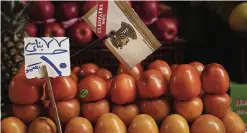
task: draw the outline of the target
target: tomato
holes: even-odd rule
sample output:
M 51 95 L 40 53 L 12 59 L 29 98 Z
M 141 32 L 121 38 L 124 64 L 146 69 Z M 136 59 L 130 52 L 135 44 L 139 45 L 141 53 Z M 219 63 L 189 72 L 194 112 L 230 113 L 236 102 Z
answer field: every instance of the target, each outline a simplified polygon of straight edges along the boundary
M 112 113 L 116 114 L 124 123 L 127 127 L 128 127 L 131 122 L 134 118 L 136 116 L 140 113 L 140 111 L 139 107 L 135 104 L 130 104 L 128 105 L 113 105 L 112 109 Z
M 226 131 L 226 133 L 244 133 L 245 131 L 245 124 L 240 116 L 234 112 L 230 111 L 221 119 L 225 127 Z
M 170 66 L 171 71 L 173 72 L 178 65 L 179 64 L 174 64 Z
M 42 93 L 42 89 L 40 89 L 40 87 L 32 83 L 30 79 L 29 81 L 26 77 L 25 79 L 24 73 L 20 73 L 16 75 L 15 75 L 11 81 L 9 87 L 9 95 L 10 101 L 16 104 L 33 104 L 37 102 L 41 97 Z
M 91 102 L 83 103 L 81 104 L 82 116 L 83 116 L 89 120 L 92 124 L 95 124 L 100 116 L 105 113 L 109 113 L 110 111 L 110 106 L 107 100 L 105 99 L 103 99 L 95 102 Z
M 159 123 L 170 114 L 170 111 L 171 109 L 169 104 L 168 101 L 163 98 L 158 98 L 160 99 L 145 100 L 141 100 L 140 103 L 140 108 L 142 112 L 142 113 L 147 114 L 153 117 L 153 119 L 157 122 L 155 123 Z
M 208 64 L 203 71 L 201 76 L 202 88 L 205 91 L 203 92 L 214 94 L 223 94 L 227 92 L 229 88 L 229 78 L 228 74 L 222 65 L 215 63 L 210 63 L 212 64 Z
M 191 99 L 187 101 L 183 101 L 177 100 L 174 101 L 174 106 L 175 112 L 183 117 L 188 121 L 186 122 L 192 122 L 202 114 L 203 110 L 203 103 L 201 99 L 197 97 L 192 99 Z
M 110 96 L 110 92 L 111 86 L 113 79 L 112 77 L 110 80 L 109 78 L 106 82 L 107 86 L 107 95 Z
M 201 82 L 199 77 L 195 69 L 190 65 L 187 64 L 183 64 L 178 66 L 177 67 L 172 74 L 170 79 L 169 86 L 170 92 L 173 97 L 174 98 L 178 100 L 188 100 L 198 96 L 200 94 L 201 86 Z
M 21 64 L 19 68 L 18 73 L 25 73 L 25 63 L 24 62 L 22 63 Z
M 75 72 L 71 72 L 71 76 L 76 83 L 78 83 L 79 80 L 77 74 Z
M 73 67 L 71 72 L 74 72 L 77 76 L 80 69 L 80 67 L 79 66 L 75 66 Z
M 87 76 L 80 81 L 79 85 L 79 89 L 80 93 L 83 91 L 87 90 L 88 92 L 89 93 L 85 96 L 80 98 L 82 99 L 80 100 L 87 101 L 94 101 L 99 100 L 105 98 L 106 94 L 107 94 L 107 90 L 106 81 L 102 78 L 98 76 L 92 75 L 88 75 L 90 76 Z
M 77 92 L 77 87 L 76 83 L 71 76 L 59 76 L 61 77 L 51 78 L 50 79 L 53 91 L 54 97 L 56 101 L 63 100 L 68 100 L 74 98 Z M 46 85 L 46 93 L 49 98 L 50 94 L 50 93 Z
M 123 104 L 127 103 L 132 102 L 136 99 L 136 84 L 134 78 L 133 78 L 129 75 L 124 73 L 120 73 L 122 74 L 119 74 L 113 79 L 110 91 L 110 95 L 112 102 L 116 103 L 117 104 Z
M 25 123 L 28 124 L 32 121 L 39 117 L 41 114 L 41 107 L 35 104 L 26 105 L 22 105 L 14 104 L 12 106 L 12 111 L 14 116 L 20 119 Z
M 139 80 L 142 75 L 143 69 L 142 65 L 141 64 L 137 64 L 136 66 L 131 69 L 130 69 L 126 67 L 122 64 L 120 64 L 118 70 L 118 74 L 121 73 L 125 73 L 131 76 L 136 80 Z
M 206 115 L 203 115 L 197 118 L 193 123 L 190 129 L 190 133 L 226 133 L 226 131 L 224 126 L 221 120 L 218 118 L 214 116 L 209 114 L 204 114 Z
M 1 122 L 1 132 L 4 133 L 27 133 L 27 128 L 25 124 L 19 119 L 15 117 L 6 117 L 8 118 L 4 118 Z
M 55 123 L 50 119 L 46 117 L 40 117 L 38 118 L 32 122 L 28 130 L 28 133 L 44 133 L 44 130 L 47 133 L 57 133 L 57 129 Z
M 164 76 L 165 74 L 165 76 L 168 82 L 170 80 L 171 72 L 172 74 L 170 67 L 169 66 L 165 61 L 161 60 L 157 60 L 153 62 L 149 65 L 148 69 L 152 69 L 160 71 Z
M 139 81 L 137 81 L 138 90 L 139 94 L 142 98 L 157 98 L 161 96 L 167 92 L 168 87 L 168 83 L 165 77 L 160 71 L 154 70 L 148 70 L 144 72 L 143 75 Z
M 230 99 L 229 95 L 225 93 L 225 94 L 218 95 L 204 94 L 202 98 L 205 111 L 208 113 L 213 115 L 219 118 L 221 118 L 226 115 L 226 112 L 227 114 L 229 107 L 230 109 Z
M 96 75 L 106 80 L 107 80 L 111 78 L 112 78 L 112 73 L 108 70 L 104 68 L 100 68 L 96 71 L 95 75 Z
M 69 121 L 65 128 L 65 129 L 64 133 L 93 133 L 93 129 L 92 125 L 86 118 L 80 117 L 75 117 L 70 120 Z
M 197 72 L 200 77 L 203 70 L 205 67 L 202 63 L 198 62 L 195 61 L 195 62 L 188 63 L 193 66 Z
M 95 74 L 96 72 L 99 68 L 96 64 L 90 63 L 86 63 L 88 64 L 83 64 L 80 68 L 78 72 L 78 74 L 81 78 L 92 74 Z

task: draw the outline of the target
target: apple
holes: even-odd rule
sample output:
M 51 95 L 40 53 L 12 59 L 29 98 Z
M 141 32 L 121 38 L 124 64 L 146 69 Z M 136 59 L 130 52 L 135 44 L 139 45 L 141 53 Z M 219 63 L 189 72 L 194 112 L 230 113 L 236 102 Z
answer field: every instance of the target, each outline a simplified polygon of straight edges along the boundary
M 81 104 L 82 116 L 83 116 L 89 120 L 92 124 L 95 124 L 100 116 L 105 113 L 109 113 L 110 111 L 110 106 L 107 100 L 105 99 L 100 100 L 95 102 L 87 102 L 87 103 L 85 102 Z
M 158 123 L 159 123 L 170 114 L 171 109 L 169 104 L 168 100 L 167 100 L 163 98 L 157 98 L 159 99 L 145 100 L 141 100 L 140 103 L 140 108 L 142 112 L 142 113 L 147 114 L 154 118 L 154 120 Z
M 38 32 L 38 30 L 35 24 L 33 23 L 29 23 L 25 25 L 24 30 L 28 36 L 32 37 L 36 37 Z
M 111 86 L 110 91 L 110 93 L 111 101 L 116 104 L 124 104 L 132 102 L 136 99 L 136 83 L 134 79 L 130 75 L 123 73 L 119 74 L 113 79 Z
M 173 104 L 174 104 L 174 108 L 175 112 L 185 118 L 188 123 L 192 122 L 198 118 L 202 114 L 203 110 L 203 103 L 201 99 L 197 97 L 186 101 L 176 100 L 175 100 Z
M 85 1 L 82 7 L 82 16 L 83 16 L 91 9 L 96 5 L 97 5 L 98 1 Z
M 65 35 L 65 31 L 63 27 L 62 28 L 61 24 L 57 23 L 47 23 L 46 25 L 45 23 L 43 36 L 46 37 L 64 37 Z
M 208 113 L 213 115 L 219 118 L 221 118 L 225 116 L 228 111 L 228 110 L 230 107 L 230 103 L 231 101 L 229 95 L 226 93 L 219 95 L 204 94 L 202 97 L 204 108 L 204 110 Z
M 55 10 L 53 4 L 49 1 L 34 1 L 31 6 L 31 18 L 36 21 L 42 21 L 52 18 L 54 14 Z
M 70 19 L 77 18 L 78 16 L 79 10 L 78 12 L 78 7 L 76 2 L 64 2 L 60 3 L 57 9 L 57 16 L 59 20 L 63 21 L 70 20 Z
M 169 66 L 165 61 L 161 60 L 155 60 L 155 61 L 150 64 L 149 63 L 148 69 L 154 69 L 159 71 L 162 72 L 162 73 L 166 78 L 168 82 L 170 79 L 171 74 L 171 70 Z
M 82 78 L 89 75 L 93 74 L 97 73 L 96 72 L 99 68 L 96 64 L 92 63 L 88 63 L 81 65 L 81 66 L 78 72 L 78 75 Z
M 121 63 L 120 62 L 117 73 L 119 74 L 120 73 L 125 73 L 132 76 L 136 81 L 139 80 L 142 75 L 143 71 L 143 68 L 141 64 L 140 63 L 135 66 L 131 69 L 128 68 Z
M 159 2 L 157 1 L 135 1 L 131 3 L 133 4 L 132 5 L 135 11 L 143 22 L 147 25 L 151 25 L 155 20 L 157 20 L 159 13 L 158 6 Z
M 131 122 L 134 118 L 136 116 L 139 114 L 140 114 L 140 110 L 138 106 L 135 104 L 131 104 L 127 105 L 113 105 L 112 109 L 112 113 L 116 114 L 124 123 L 124 124 L 128 127 Z
M 80 45 L 86 45 L 90 43 L 92 41 L 93 37 L 93 32 L 89 25 L 87 23 L 80 21 L 82 22 L 78 22 L 70 27 L 68 33 L 69 31 L 69 35 L 72 41 Z
M 106 94 L 107 94 L 107 90 L 106 81 L 102 78 L 98 76 L 94 75 L 91 75 L 87 76 L 80 81 L 79 86 L 79 92 L 82 93 L 84 92 L 82 91 L 87 91 L 88 93 L 82 96 L 81 95 L 81 100 L 83 101 L 87 101 L 87 102 L 91 101 L 95 101 L 100 100 L 104 98 L 105 98 Z
M 169 91 L 172 97 L 178 100 L 188 100 L 198 96 L 200 93 L 201 87 L 201 83 L 200 78 L 195 70 L 192 65 L 186 64 L 182 64 L 178 66 L 177 66 L 173 73 L 172 73 L 169 84 Z
M 71 118 L 79 116 L 80 112 L 80 103 L 75 99 L 69 99 L 71 100 L 63 101 L 56 101 L 56 105 L 57 109 L 61 124 L 64 124 L 70 120 Z M 55 113 L 53 108 L 50 103 L 50 106 L 48 110 L 49 115 L 54 121 L 55 119 Z
M 159 18 L 152 26 L 151 30 L 153 33 L 157 38 L 157 39 L 162 40 L 172 40 L 176 37 L 177 33 L 177 23 L 175 19 L 173 18 Z
M 144 72 L 143 71 L 143 76 L 137 82 L 137 86 L 139 94 L 141 97 L 142 98 L 157 98 L 163 95 L 167 92 L 168 88 L 168 83 L 165 77 L 160 71 L 154 70 L 150 69 L 152 70 L 148 70 Z
M 100 68 L 96 71 L 95 75 L 96 75 L 106 80 L 107 80 L 111 78 L 112 78 L 112 73 L 108 70 L 104 68 Z
M 216 94 L 223 94 L 227 92 L 229 88 L 230 83 L 229 82 L 229 78 L 228 74 L 223 66 L 217 63 L 210 63 L 212 64 L 208 64 L 204 69 L 201 76 L 202 88 L 205 93 Z

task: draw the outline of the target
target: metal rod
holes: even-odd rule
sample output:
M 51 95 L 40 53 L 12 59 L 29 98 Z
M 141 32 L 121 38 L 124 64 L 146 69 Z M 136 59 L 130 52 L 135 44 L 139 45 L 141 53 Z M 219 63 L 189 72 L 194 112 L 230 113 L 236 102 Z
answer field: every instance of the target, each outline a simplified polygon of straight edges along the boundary
M 52 105 L 53 110 L 55 114 L 55 121 L 57 126 L 58 132 L 58 133 L 62 133 L 62 130 L 60 121 L 56 105 L 54 97 L 52 88 L 49 76 L 48 77 L 48 72 L 46 67 L 44 64 L 43 69 L 45 74 L 46 82 L 48 84 L 46 84 L 50 94 L 50 97 Z

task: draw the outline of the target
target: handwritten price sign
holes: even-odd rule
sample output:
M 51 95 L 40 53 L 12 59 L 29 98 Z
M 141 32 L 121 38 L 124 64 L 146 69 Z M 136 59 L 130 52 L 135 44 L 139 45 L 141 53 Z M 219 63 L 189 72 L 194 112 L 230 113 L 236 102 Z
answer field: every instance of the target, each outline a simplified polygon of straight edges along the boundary
M 25 44 L 24 48 L 25 62 L 25 70 L 26 76 L 28 79 L 35 78 L 40 78 L 44 77 L 44 72 L 42 68 L 43 65 L 46 65 L 48 70 L 49 77 L 65 76 L 69 76 L 71 72 L 70 71 L 70 59 L 69 42 L 69 38 L 65 37 L 56 37 L 52 38 L 48 37 L 37 38 L 33 37 L 27 37 L 29 38 L 24 38 L 24 42 Z

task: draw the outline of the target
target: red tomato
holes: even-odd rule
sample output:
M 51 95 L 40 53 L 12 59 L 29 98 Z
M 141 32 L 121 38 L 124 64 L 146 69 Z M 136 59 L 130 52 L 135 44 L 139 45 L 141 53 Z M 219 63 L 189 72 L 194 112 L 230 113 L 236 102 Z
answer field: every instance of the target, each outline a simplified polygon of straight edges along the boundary
M 163 75 L 164 74 L 168 82 L 170 80 L 171 72 L 172 74 L 170 67 L 169 66 L 165 61 L 161 60 L 157 60 L 153 62 L 149 65 L 148 69 L 152 69 L 160 71 Z
M 222 65 L 215 63 L 211 63 L 210 65 L 209 63 L 203 71 L 201 77 L 202 85 L 202 89 L 205 91 L 203 92 L 214 94 L 222 94 L 226 93 L 229 88 L 229 78 L 228 74 Z
M 160 71 L 154 70 L 148 70 L 144 72 L 143 75 L 139 81 L 137 81 L 138 90 L 139 94 L 142 98 L 157 98 L 161 96 L 167 92 L 168 87 L 168 83 L 165 77 Z
M 79 70 L 78 73 L 78 74 L 81 78 L 92 74 L 95 74 L 96 72 L 99 68 L 96 64 L 91 63 L 87 63 L 87 64 L 82 65 Z
M 172 74 L 170 79 L 169 86 L 170 92 L 173 97 L 178 100 L 186 100 L 191 99 L 198 96 L 200 94 L 201 86 L 201 82 L 199 77 L 195 69 L 190 65 L 186 64 L 184 64 L 177 66 L 177 67 Z
M 201 116 L 203 109 L 203 103 L 201 99 L 199 98 L 193 98 L 193 99 L 186 101 L 175 100 L 174 103 L 174 108 L 176 113 L 182 116 L 186 119 L 187 122 L 192 122 L 200 116 Z
M 60 100 L 68 100 L 74 98 L 77 92 L 77 87 L 76 83 L 71 76 L 59 76 L 61 77 L 51 78 L 50 79 L 52 87 L 55 100 L 59 101 Z M 50 91 L 49 93 L 48 88 L 46 88 L 46 93 L 49 98 L 50 95 Z
M 112 73 L 108 70 L 104 68 L 100 68 L 96 71 L 95 75 L 96 75 L 106 80 L 107 80 L 111 78 L 112 78 Z
M 107 87 L 107 94 L 109 97 L 110 93 L 111 86 L 113 79 L 114 78 L 109 79 L 106 81 Z
M 173 72 L 176 68 L 178 65 L 176 64 L 174 64 L 170 66 L 171 71 Z
M 130 75 L 122 73 L 123 74 L 119 74 L 113 79 L 110 91 L 110 95 L 112 102 L 114 102 L 116 104 L 125 104 L 131 102 L 133 102 L 136 98 L 136 84 L 134 78 L 133 79 Z
M 85 90 L 89 91 L 88 92 L 88 93 L 85 97 L 81 97 L 81 100 L 86 101 L 95 101 L 105 98 L 106 94 L 107 94 L 107 90 L 106 81 L 102 78 L 98 76 L 94 75 L 90 75 L 88 76 L 87 76 L 80 81 L 79 86 L 79 91 L 80 93 Z
M 219 118 L 221 118 L 225 116 L 228 111 L 228 110 L 230 107 L 230 98 L 228 94 L 224 93 L 225 94 L 218 95 L 204 94 L 202 98 L 204 107 L 204 110 L 208 113 L 213 115 Z
M 80 67 L 79 66 L 75 66 L 72 68 L 72 72 L 73 72 L 78 75 L 78 73 L 80 69 Z
M 197 72 L 200 77 L 203 70 L 205 67 L 202 63 L 198 62 L 190 62 L 192 63 L 188 63 L 193 66 Z
M 139 80 L 142 75 L 143 71 L 143 68 L 141 64 L 137 64 L 134 68 L 130 69 L 129 69 L 122 64 L 120 64 L 118 70 L 118 74 L 121 73 L 125 73 L 133 77 L 135 80 Z

